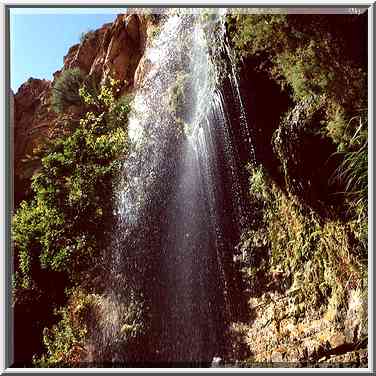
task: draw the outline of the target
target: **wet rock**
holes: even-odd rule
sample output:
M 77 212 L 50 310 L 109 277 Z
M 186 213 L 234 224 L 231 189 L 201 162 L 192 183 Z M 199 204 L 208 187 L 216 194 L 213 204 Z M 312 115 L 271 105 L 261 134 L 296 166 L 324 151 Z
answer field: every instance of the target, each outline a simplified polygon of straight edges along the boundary
M 148 72 L 149 72 L 152 65 L 145 55 L 143 55 L 141 59 L 135 72 L 134 79 L 134 86 L 135 88 L 139 88 Z
M 360 289 L 351 290 L 349 296 L 348 309 L 345 320 L 344 325 L 345 327 L 344 334 L 348 343 L 357 342 L 368 336 L 367 313 L 367 303 L 366 294 L 362 293 Z
M 295 348 L 292 347 L 286 354 L 285 357 L 286 357 L 286 361 L 293 363 L 295 363 L 299 362 L 302 357 L 300 352 L 299 349 Z
M 358 366 L 359 362 L 359 355 L 356 351 L 352 351 L 347 353 L 338 355 L 334 355 L 330 357 L 327 362 L 330 364 L 333 364 L 338 366 L 345 367 Z

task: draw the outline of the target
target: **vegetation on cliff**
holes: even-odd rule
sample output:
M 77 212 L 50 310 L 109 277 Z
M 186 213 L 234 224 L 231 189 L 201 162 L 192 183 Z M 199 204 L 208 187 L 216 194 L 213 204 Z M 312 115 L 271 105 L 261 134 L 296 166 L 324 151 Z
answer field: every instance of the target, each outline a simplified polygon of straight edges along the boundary
M 293 365 L 299 362 L 315 364 L 318 360 L 339 363 L 343 362 L 351 366 L 365 366 L 364 352 L 367 342 L 368 331 L 367 306 L 367 265 L 361 224 L 356 218 L 346 221 L 338 219 L 325 220 L 291 194 L 282 191 L 270 178 L 263 168 L 250 168 L 250 190 L 251 204 L 254 210 L 249 230 L 243 234 L 234 260 L 244 277 L 246 294 L 249 300 L 250 318 L 245 322 L 234 322 L 231 330 L 235 349 L 232 355 L 234 360 L 243 359 L 247 364 L 269 362 L 285 362 Z M 255 330 L 261 332 L 264 339 L 261 344 L 253 334 Z M 347 353 L 348 357 L 341 360 L 340 356 Z
M 70 357 L 71 346 L 80 346 L 85 330 L 85 320 L 80 321 L 77 327 L 77 317 L 85 306 L 92 305 L 93 295 L 84 296 L 83 289 L 94 288 L 99 291 L 101 287 L 89 284 L 88 278 L 93 278 L 93 269 L 98 269 L 98 264 L 107 246 L 113 220 L 113 191 L 121 165 L 121 161 L 127 153 L 127 134 L 128 114 L 130 110 L 130 97 L 116 97 L 120 82 L 112 80 L 101 86 L 93 84 L 93 80 L 88 79 L 77 69 L 64 71 L 55 84 L 53 102 L 61 117 L 60 136 L 53 139 L 39 150 L 41 167 L 32 178 L 33 198 L 28 201 L 22 201 L 13 218 L 13 231 L 15 262 L 14 293 L 16 308 L 21 310 L 31 304 L 35 309 L 40 303 L 51 314 L 58 304 L 62 303 L 65 288 L 80 286 L 79 294 L 76 290 L 67 290 L 68 306 L 59 310 L 62 320 L 51 332 L 45 332 L 44 340 L 49 352 L 48 356 L 42 358 L 43 365 L 53 365 Z M 79 108 L 80 117 L 76 118 L 69 110 L 72 105 Z M 69 310 L 74 310 L 73 318 L 68 314 Z M 36 300 L 30 302 L 32 294 Z M 62 283 L 55 283 L 60 279 Z
M 269 124 L 259 120 L 262 114 L 254 120 L 262 135 L 256 135 L 256 164 L 249 165 L 252 214 L 249 229 L 243 233 L 235 260 L 243 276 L 249 302 L 250 318 L 246 323 L 233 323 L 234 359 L 245 359 L 249 362 L 291 362 L 344 361 L 353 366 L 364 366 L 364 350 L 367 340 L 367 211 L 368 146 L 366 72 L 362 34 L 364 30 L 364 16 L 348 16 L 264 14 L 251 14 L 228 15 L 227 24 L 231 42 L 238 56 L 241 72 L 254 71 L 251 75 L 273 89 L 272 81 L 279 86 L 274 91 L 275 116 L 268 116 Z M 254 329 L 263 333 L 264 342 L 260 345 L 252 336 Z
M 35 280 L 32 274 L 37 273 L 37 263 L 41 267 L 56 271 L 65 271 L 75 278 L 81 264 L 86 264 L 85 258 L 90 259 L 98 247 L 96 236 L 105 227 L 112 212 L 112 191 L 113 181 L 120 166 L 120 156 L 126 151 L 127 139 L 127 115 L 130 109 L 128 101 L 115 100 L 114 93 L 117 82 L 113 82 L 108 86 L 102 86 L 99 94 L 95 99 L 86 86 L 79 90 L 79 86 L 75 87 L 77 98 L 81 98 L 84 106 L 91 106 L 77 123 L 67 120 L 65 124 L 66 129 L 71 129 L 63 136 L 52 140 L 40 153 L 42 168 L 32 177 L 33 199 L 29 202 L 22 202 L 14 217 L 13 226 L 13 235 L 19 262 L 19 276 L 22 288 L 30 288 Z M 67 81 L 76 71 L 65 73 L 63 82 Z M 61 89 L 60 80 L 56 84 L 59 88 L 59 94 L 66 94 L 68 90 Z M 108 198 L 103 201 L 103 194 Z
M 338 152 L 343 153 L 346 161 L 355 151 L 362 154 L 355 154 L 363 161 L 367 161 L 367 111 L 366 70 L 362 53 L 364 40 L 356 41 L 358 54 L 349 49 L 354 43 L 342 28 L 348 27 L 351 31 L 352 24 L 359 22 L 359 16 L 294 15 L 274 14 L 258 14 L 248 15 L 241 14 L 228 17 L 228 27 L 231 39 L 239 57 L 248 58 L 254 61 L 256 69 L 268 72 L 269 76 L 280 85 L 282 89 L 287 91 L 291 101 L 291 111 L 293 103 L 310 102 L 308 110 L 315 116 L 310 125 L 311 131 L 330 138 L 336 146 Z M 361 163 L 359 167 L 363 166 L 363 170 L 353 169 L 352 180 L 348 174 L 341 174 L 348 162 L 338 170 L 338 177 L 345 181 L 350 192 L 363 194 L 363 203 L 365 203 L 365 192 L 364 163 Z M 359 185 L 347 184 L 351 180 Z

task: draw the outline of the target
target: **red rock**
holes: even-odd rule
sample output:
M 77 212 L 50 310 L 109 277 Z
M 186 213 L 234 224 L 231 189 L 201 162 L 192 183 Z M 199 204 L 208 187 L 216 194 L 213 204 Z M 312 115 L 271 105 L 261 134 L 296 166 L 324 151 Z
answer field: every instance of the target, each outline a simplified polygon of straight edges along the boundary
M 52 81 L 31 78 L 21 86 L 16 94 L 11 93 L 11 99 L 14 122 L 14 186 L 16 203 L 25 196 L 23 191 L 28 187 L 30 177 L 38 166 L 24 161 L 27 155 L 32 155 L 35 148 L 42 144 L 44 139 L 50 137 L 57 127 L 57 116 L 50 108 L 50 99 L 54 82 L 63 70 L 79 67 L 84 73 L 91 74 L 95 73 L 103 80 L 110 76 L 124 83 L 122 92 L 132 91 L 135 73 L 145 49 L 147 37 L 147 31 L 150 22 L 144 15 L 130 14 L 120 14 L 113 23 L 106 24 L 97 30 L 89 33 L 82 42 L 71 47 L 64 58 L 64 64 L 61 70 L 54 73 Z

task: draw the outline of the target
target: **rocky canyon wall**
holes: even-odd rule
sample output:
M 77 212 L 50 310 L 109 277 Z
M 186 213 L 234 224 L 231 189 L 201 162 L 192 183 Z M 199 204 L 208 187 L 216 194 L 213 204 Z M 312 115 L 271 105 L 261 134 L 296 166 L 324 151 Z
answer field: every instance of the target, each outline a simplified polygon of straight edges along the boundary
M 139 64 L 148 40 L 148 35 L 155 25 L 155 20 L 146 15 L 128 14 L 119 14 L 113 23 L 106 24 L 94 31 L 90 31 L 81 38 L 81 42 L 72 46 L 65 57 L 62 69 L 54 73 L 52 80 L 31 78 L 22 85 L 15 94 L 11 93 L 11 101 L 14 101 L 14 130 L 13 134 L 14 140 L 14 197 L 16 205 L 27 196 L 31 177 L 39 165 L 38 159 L 33 156 L 47 139 L 53 136 L 54 132 L 58 131 L 57 114 L 51 109 L 51 98 L 54 82 L 64 70 L 78 68 L 85 74 L 94 75 L 102 81 L 109 77 L 119 80 L 122 84 L 122 93 L 128 93 L 132 91 L 135 84 L 135 72 L 139 66 L 136 78 L 140 80 L 144 70 Z

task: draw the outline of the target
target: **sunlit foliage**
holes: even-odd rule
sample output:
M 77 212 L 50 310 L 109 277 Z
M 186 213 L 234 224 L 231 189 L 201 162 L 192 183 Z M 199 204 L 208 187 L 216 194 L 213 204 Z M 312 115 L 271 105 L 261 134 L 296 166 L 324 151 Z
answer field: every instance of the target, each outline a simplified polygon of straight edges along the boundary
M 89 110 L 85 112 L 76 128 L 70 133 L 52 141 L 41 159 L 42 166 L 32 179 L 33 198 L 28 202 L 22 202 L 14 217 L 13 224 L 13 237 L 16 249 L 16 255 L 19 261 L 17 270 L 20 287 L 27 288 L 31 286 L 31 281 L 37 278 L 36 274 L 39 267 L 57 271 L 65 271 L 74 279 L 76 271 L 85 266 L 98 250 L 98 241 L 112 213 L 112 194 L 113 180 L 120 168 L 120 156 L 127 152 L 127 116 L 130 110 L 129 98 L 115 99 L 118 82 L 112 80 L 108 84 L 101 87 L 99 95 L 95 96 L 88 87 L 83 86 L 79 90 L 79 97 L 83 106 L 90 106 Z

